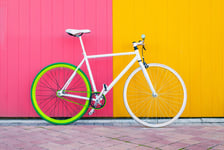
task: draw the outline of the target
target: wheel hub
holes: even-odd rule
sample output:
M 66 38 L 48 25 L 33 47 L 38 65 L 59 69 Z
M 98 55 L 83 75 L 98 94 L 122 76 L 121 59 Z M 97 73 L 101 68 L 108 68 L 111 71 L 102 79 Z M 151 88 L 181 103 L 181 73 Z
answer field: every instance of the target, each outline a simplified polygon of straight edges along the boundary
M 63 92 L 61 91 L 57 91 L 56 95 L 57 93 L 57 96 L 63 96 Z
M 152 96 L 154 97 L 158 97 L 158 94 L 157 93 L 153 93 Z

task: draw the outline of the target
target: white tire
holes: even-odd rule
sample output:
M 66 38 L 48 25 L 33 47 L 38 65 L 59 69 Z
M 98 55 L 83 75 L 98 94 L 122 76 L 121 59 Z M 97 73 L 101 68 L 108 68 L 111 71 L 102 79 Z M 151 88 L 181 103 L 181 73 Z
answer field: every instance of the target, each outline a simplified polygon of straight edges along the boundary
M 186 105 L 187 97 L 187 91 L 184 83 L 181 77 L 176 71 L 169 67 L 162 64 L 152 63 L 148 65 L 147 71 L 151 80 L 153 86 L 155 90 L 158 95 L 156 97 L 152 95 L 152 93 L 140 67 L 134 70 L 130 75 L 127 80 L 125 84 L 123 93 L 124 103 L 127 110 L 131 117 L 139 123 L 145 126 L 150 127 L 161 127 L 166 126 L 170 124 L 180 117 L 184 110 Z

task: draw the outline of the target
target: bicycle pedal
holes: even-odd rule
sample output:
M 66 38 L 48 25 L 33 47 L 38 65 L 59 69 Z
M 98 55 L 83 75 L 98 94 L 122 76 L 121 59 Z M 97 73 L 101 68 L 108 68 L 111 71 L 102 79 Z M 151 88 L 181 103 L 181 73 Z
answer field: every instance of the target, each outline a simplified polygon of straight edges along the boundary
M 90 117 L 95 111 L 95 109 L 91 109 L 88 114 Z

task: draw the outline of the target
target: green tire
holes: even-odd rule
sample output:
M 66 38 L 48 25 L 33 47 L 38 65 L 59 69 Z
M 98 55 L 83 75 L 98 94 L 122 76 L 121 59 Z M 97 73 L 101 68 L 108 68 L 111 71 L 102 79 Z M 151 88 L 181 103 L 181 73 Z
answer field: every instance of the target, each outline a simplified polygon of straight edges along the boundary
M 31 90 L 31 98 L 33 106 L 35 110 L 39 115 L 41 117 L 45 120 L 53 124 L 63 125 L 71 123 L 77 120 L 83 116 L 89 108 L 90 102 L 89 100 L 85 100 L 74 98 L 67 97 L 65 98 L 61 98 L 57 95 L 57 91 L 61 89 L 65 83 L 77 67 L 71 64 L 65 63 L 54 63 L 44 68 L 38 73 L 33 82 Z M 67 93 L 72 94 L 76 93 L 76 95 L 83 96 L 90 98 L 91 96 L 91 85 L 87 77 L 84 72 L 79 68 L 76 75 L 70 84 L 67 89 L 69 92 L 73 91 L 73 93 Z

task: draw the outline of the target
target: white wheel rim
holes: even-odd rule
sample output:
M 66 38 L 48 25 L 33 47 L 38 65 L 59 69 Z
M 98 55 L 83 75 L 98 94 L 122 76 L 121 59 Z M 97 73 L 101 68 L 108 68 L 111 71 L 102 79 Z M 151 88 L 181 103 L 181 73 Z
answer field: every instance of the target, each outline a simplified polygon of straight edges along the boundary
M 131 110 L 128 104 L 127 99 L 127 91 L 128 85 L 133 76 L 139 71 L 142 69 L 140 67 L 134 70 L 130 75 L 126 81 L 124 88 L 123 97 L 124 95 L 124 103 L 126 108 L 128 112 L 132 117 L 135 120 L 139 123 L 145 126 L 150 127 L 161 127 L 166 126 L 170 124 L 179 118 L 180 116 L 183 112 L 185 108 L 187 99 L 187 91 L 184 83 L 183 80 L 177 72 L 171 68 L 165 65 L 156 63 L 153 63 L 149 64 L 149 67 L 155 66 L 157 67 L 161 67 L 166 69 L 172 72 L 179 80 L 183 88 L 184 97 L 182 106 L 181 107 L 181 108 L 175 117 L 174 117 L 168 121 L 160 124 L 152 124 L 145 122 L 141 120 L 137 117 L 136 116 Z

